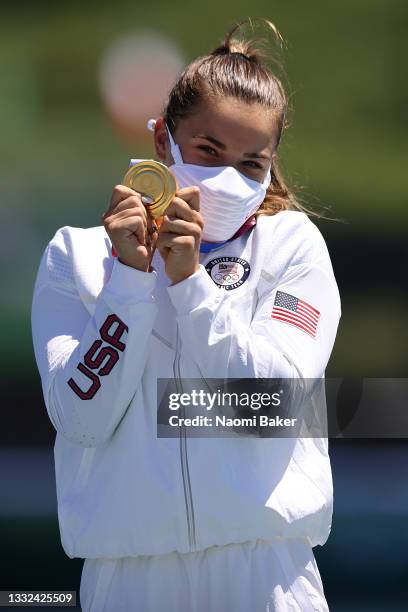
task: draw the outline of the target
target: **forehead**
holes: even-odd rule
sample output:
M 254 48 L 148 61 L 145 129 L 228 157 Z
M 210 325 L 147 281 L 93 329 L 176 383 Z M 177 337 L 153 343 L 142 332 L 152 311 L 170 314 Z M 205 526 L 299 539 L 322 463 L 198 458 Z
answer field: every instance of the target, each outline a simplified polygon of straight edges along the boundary
M 201 102 L 193 114 L 179 123 L 180 133 L 187 137 L 192 137 L 202 134 L 210 135 L 232 149 L 250 151 L 263 151 L 271 153 L 277 140 L 277 120 L 275 112 L 257 103 L 249 104 L 235 98 L 217 98 L 211 97 Z

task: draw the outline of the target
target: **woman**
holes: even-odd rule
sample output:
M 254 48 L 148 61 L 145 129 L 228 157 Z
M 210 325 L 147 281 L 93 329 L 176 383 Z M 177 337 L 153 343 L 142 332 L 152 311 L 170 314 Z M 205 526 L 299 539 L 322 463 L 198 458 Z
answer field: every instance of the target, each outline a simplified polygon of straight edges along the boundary
M 103 226 L 86 229 L 67 227 L 58 230 L 43 254 L 35 288 L 32 317 L 34 345 L 48 414 L 56 430 L 55 457 L 59 521 L 63 548 L 68 556 L 85 558 L 79 594 L 83 611 L 241 612 L 328 609 L 312 547 L 325 542 L 331 528 L 332 484 L 326 437 L 259 438 L 251 436 L 217 438 L 157 437 L 157 378 L 243 378 L 322 379 L 333 347 L 341 312 L 339 295 L 324 238 L 284 184 L 277 165 L 277 151 L 284 127 L 287 103 L 282 85 L 261 60 L 251 43 L 232 39 L 238 23 L 215 51 L 190 63 L 173 87 L 162 116 L 152 122 L 157 159 L 169 167 L 179 185 L 158 232 L 137 192 L 122 185 L 115 186 L 108 211 L 103 214 Z

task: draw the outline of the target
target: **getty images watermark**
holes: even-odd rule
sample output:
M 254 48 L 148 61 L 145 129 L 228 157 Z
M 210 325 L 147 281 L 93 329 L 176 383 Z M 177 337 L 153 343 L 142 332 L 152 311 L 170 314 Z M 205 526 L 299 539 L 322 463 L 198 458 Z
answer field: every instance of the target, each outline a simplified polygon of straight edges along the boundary
M 358 378 L 295 379 L 157 379 L 157 437 L 226 437 L 247 436 L 284 438 L 305 437 L 355 438 L 408 438 L 408 378 Z
M 279 414 L 274 417 L 255 413 L 250 416 L 238 416 L 232 417 L 225 414 L 216 414 L 211 416 L 200 414 L 193 416 L 180 416 L 180 408 L 200 408 L 208 412 L 221 408 L 238 409 L 242 411 L 246 410 L 258 411 L 263 408 L 280 407 L 283 393 L 283 389 L 273 393 L 261 392 L 248 393 L 244 392 L 223 392 L 219 389 L 215 392 L 207 392 L 202 389 L 193 389 L 188 392 L 171 392 L 168 399 L 168 409 L 179 413 L 170 416 L 168 422 L 171 427 L 234 427 L 294 427 L 298 418 L 281 417 Z
M 158 394 L 158 410 L 157 431 L 158 437 L 178 437 L 182 431 L 183 435 L 194 437 L 223 437 L 249 435 L 264 437 L 278 436 L 295 437 L 299 435 L 304 422 L 305 398 L 310 393 L 309 382 L 279 379 L 159 379 L 157 388 Z M 314 383 L 314 393 L 317 397 L 316 388 Z

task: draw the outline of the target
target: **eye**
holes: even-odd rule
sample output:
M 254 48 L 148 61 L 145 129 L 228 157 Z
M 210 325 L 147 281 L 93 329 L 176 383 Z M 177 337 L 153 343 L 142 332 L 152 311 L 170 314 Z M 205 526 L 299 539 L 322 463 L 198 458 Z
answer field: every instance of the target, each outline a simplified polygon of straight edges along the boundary
M 213 153 L 217 155 L 218 152 L 212 147 L 207 145 L 199 145 L 197 148 L 201 149 L 210 155 L 213 155 Z M 244 166 L 246 164 L 251 164 L 248 166 L 252 169 L 263 169 L 262 165 L 254 161 L 250 160 L 243 162 Z
M 261 169 L 262 167 L 259 163 L 255 162 L 250 160 L 250 161 L 243 162 L 246 164 L 254 164 L 254 166 L 251 166 L 249 167 Z
M 197 148 L 207 151 L 205 152 L 207 152 L 211 151 L 215 153 L 216 153 L 216 150 L 213 148 L 209 146 L 205 145 L 202 145 Z

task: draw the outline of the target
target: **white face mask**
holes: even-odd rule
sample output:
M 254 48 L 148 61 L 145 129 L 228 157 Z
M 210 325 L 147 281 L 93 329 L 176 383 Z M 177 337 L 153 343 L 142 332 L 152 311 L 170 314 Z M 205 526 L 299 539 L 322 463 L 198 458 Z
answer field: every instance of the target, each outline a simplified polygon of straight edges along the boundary
M 258 209 L 265 197 L 267 189 L 271 181 L 270 171 L 271 165 L 269 166 L 267 176 L 262 183 L 248 178 L 231 166 L 215 166 L 211 167 L 185 163 L 182 158 L 179 146 L 175 143 L 168 128 L 172 156 L 175 163 L 169 167 L 176 179 L 180 188 L 196 185 L 200 190 L 200 212 L 203 218 L 204 224 L 202 239 L 207 242 L 221 242 L 230 239 L 250 216 Z

